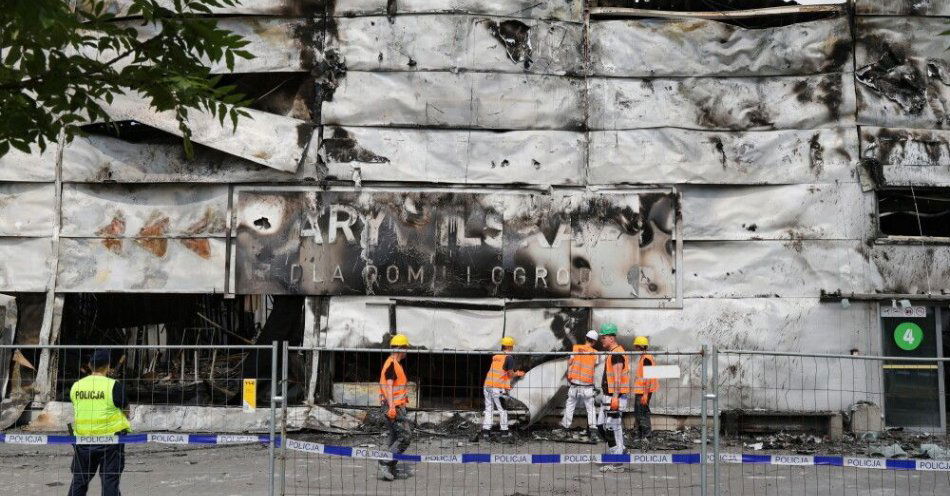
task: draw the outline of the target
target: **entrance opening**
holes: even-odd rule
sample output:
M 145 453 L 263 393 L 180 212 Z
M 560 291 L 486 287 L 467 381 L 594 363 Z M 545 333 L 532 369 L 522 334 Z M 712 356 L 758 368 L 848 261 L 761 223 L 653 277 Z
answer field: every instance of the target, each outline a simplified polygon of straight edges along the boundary
M 941 237 L 950 238 L 950 189 L 886 189 L 877 191 L 878 210 L 880 230 L 882 234 L 886 235 L 924 237 Z

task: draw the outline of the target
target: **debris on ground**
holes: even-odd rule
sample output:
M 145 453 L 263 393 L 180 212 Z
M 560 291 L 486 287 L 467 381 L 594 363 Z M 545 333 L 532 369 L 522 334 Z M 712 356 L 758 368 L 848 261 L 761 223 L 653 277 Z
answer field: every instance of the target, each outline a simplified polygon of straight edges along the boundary
M 922 455 L 934 460 L 950 460 L 950 449 L 944 448 L 934 444 L 922 444 L 920 447 L 920 451 Z
M 874 446 L 869 449 L 868 454 L 875 457 L 894 458 L 906 458 L 907 454 L 897 442 L 888 446 L 881 445 L 879 446 Z

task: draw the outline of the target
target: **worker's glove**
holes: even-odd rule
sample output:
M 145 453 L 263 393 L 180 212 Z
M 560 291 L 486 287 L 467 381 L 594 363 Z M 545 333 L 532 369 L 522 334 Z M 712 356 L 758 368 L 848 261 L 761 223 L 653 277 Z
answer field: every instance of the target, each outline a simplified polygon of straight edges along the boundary
M 644 406 L 647 406 L 649 402 L 649 400 L 648 395 L 641 395 L 640 400 L 640 404 Z
M 395 407 L 391 406 L 388 410 L 386 415 L 388 419 L 393 420 L 395 420 L 397 416 L 397 411 Z
M 525 372 L 523 371 L 515 371 L 514 374 L 514 376 L 520 378 L 525 376 Z
M 619 398 L 615 397 L 614 396 L 611 400 L 610 405 L 610 409 L 616 411 L 620 409 L 620 403 Z

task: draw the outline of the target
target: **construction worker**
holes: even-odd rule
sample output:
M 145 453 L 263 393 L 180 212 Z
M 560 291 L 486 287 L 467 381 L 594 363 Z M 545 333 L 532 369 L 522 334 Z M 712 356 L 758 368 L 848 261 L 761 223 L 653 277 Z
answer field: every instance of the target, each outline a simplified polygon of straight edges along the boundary
M 598 340 L 598 331 L 592 330 L 586 334 L 586 343 L 573 345 L 573 353 L 569 359 L 566 377 L 569 383 L 567 398 L 558 434 L 565 435 L 572 423 L 575 409 L 578 401 L 583 401 L 587 416 L 589 435 L 592 442 L 597 442 L 596 415 L 594 404 L 595 388 L 594 389 L 595 375 L 598 358 L 595 347 Z
M 490 435 L 493 424 L 493 411 L 497 410 L 499 417 L 499 427 L 503 438 L 510 438 L 508 419 L 508 413 L 502 404 L 501 399 L 506 396 L 511 387 L 511 380 L 515 377 L 522 377 L 526 374 L 520 370 L 516 370 L 514 357 L 507 353 L 513 350 L 516 341 L 511 337 L 504 337 L 501 341 L 501 347 L 502 353 L 494 355 L 484 383 L 484 394 L 485 406 L 481 434 L 481 438 L 486 440 L 490 439 Z
M 652 396 L 659 388 L 659 381 L 655 378 L 644 378 L 644 366 L 652 366 L 656 363 L 654 357 L 647 353 L 639 355 L 636 370 L 634 384 L 634 391 L 635 399 L 634 412 L 638 430 L 638 435 L 645 448 L 649 443 L 649 438 L 651 434 L 650 403 Z M 634 351 L 646 352 L 649 347 L 649 339 L 644 336 L 637 336 L 634 340 Z
M 630 390 L 630 377 L 629 356 L 625 354 L 607 355 L 603 376 L 601 406 L 598 418 L 598 429 L 607 442 L 609 454 L 623 454 L 625 451 L 622 420 L 622 412 L 626 407 Z M 621 353 L 625 351 L 617 341 L 617 325 L 610 323 L 605 323 L 601 326 L 599 334 L 602 351 L 614 353 Z
M 393 351 L 384 363 L 380 372 L 379 387 L 381 406 L 388 425 L 388 450 L 394 454 L 403 453 L 411 443 L 411 432 L 406 412 L 406 407 L 409 401 L 408 379 L 401 363 L 407 354 L 402 351 Z M 396 480 L 396 461 L 379 461 L 379 467 L 381 478 L 388 481 Z M 409 339 L 404 334 L 395 334 L 390 341 L 390 347 L 399 350 L 409 348 Z
M 110 350 L 99 349 L 94 351 L 89 363 L 91 374 L 74 383 L 70 391 L 70 397 L 74 410 L 73 436 L 113 436 L 130 432 L 129 412 L 124 389 L 121 383 L 109 377 L 111 363 Z M 75 444 L 71 469 L 73 476 L 68 496 L 83 496 L 87 494 L 89 484 L 98 470 L 101 478 L 102 496 L 120 496 L 120 478 L 125 466 L 124 444 Z

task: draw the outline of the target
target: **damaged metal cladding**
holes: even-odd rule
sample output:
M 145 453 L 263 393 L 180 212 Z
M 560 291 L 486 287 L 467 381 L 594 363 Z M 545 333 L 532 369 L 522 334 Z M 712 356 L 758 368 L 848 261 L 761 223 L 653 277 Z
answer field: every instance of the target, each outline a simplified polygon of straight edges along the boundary
M 530 27 L 526 24 L 518 20 L 508 20 L 500 22 L 487 21 L 486 25 L 493 36 L 503 45 L 510 60 L 515 63 L 522 63 L 525 69 L 529 69 L 533 62 L 531 41 L 529 35 Z
M 400 192 L 241 191 L 238 202 L 237 257 L 237 287 L 240 292 L 290 294 L 365 295 L 537 298 L 577 297 L 582 298 L 669 298 L 673 289 L 672 272 L 674 253 L 671 242 L 675 205 L 672 193 L 618 193 L 542 195 L 523 193 Z M 647 255 L 655 266 L 642 267 L 641 256 Z

